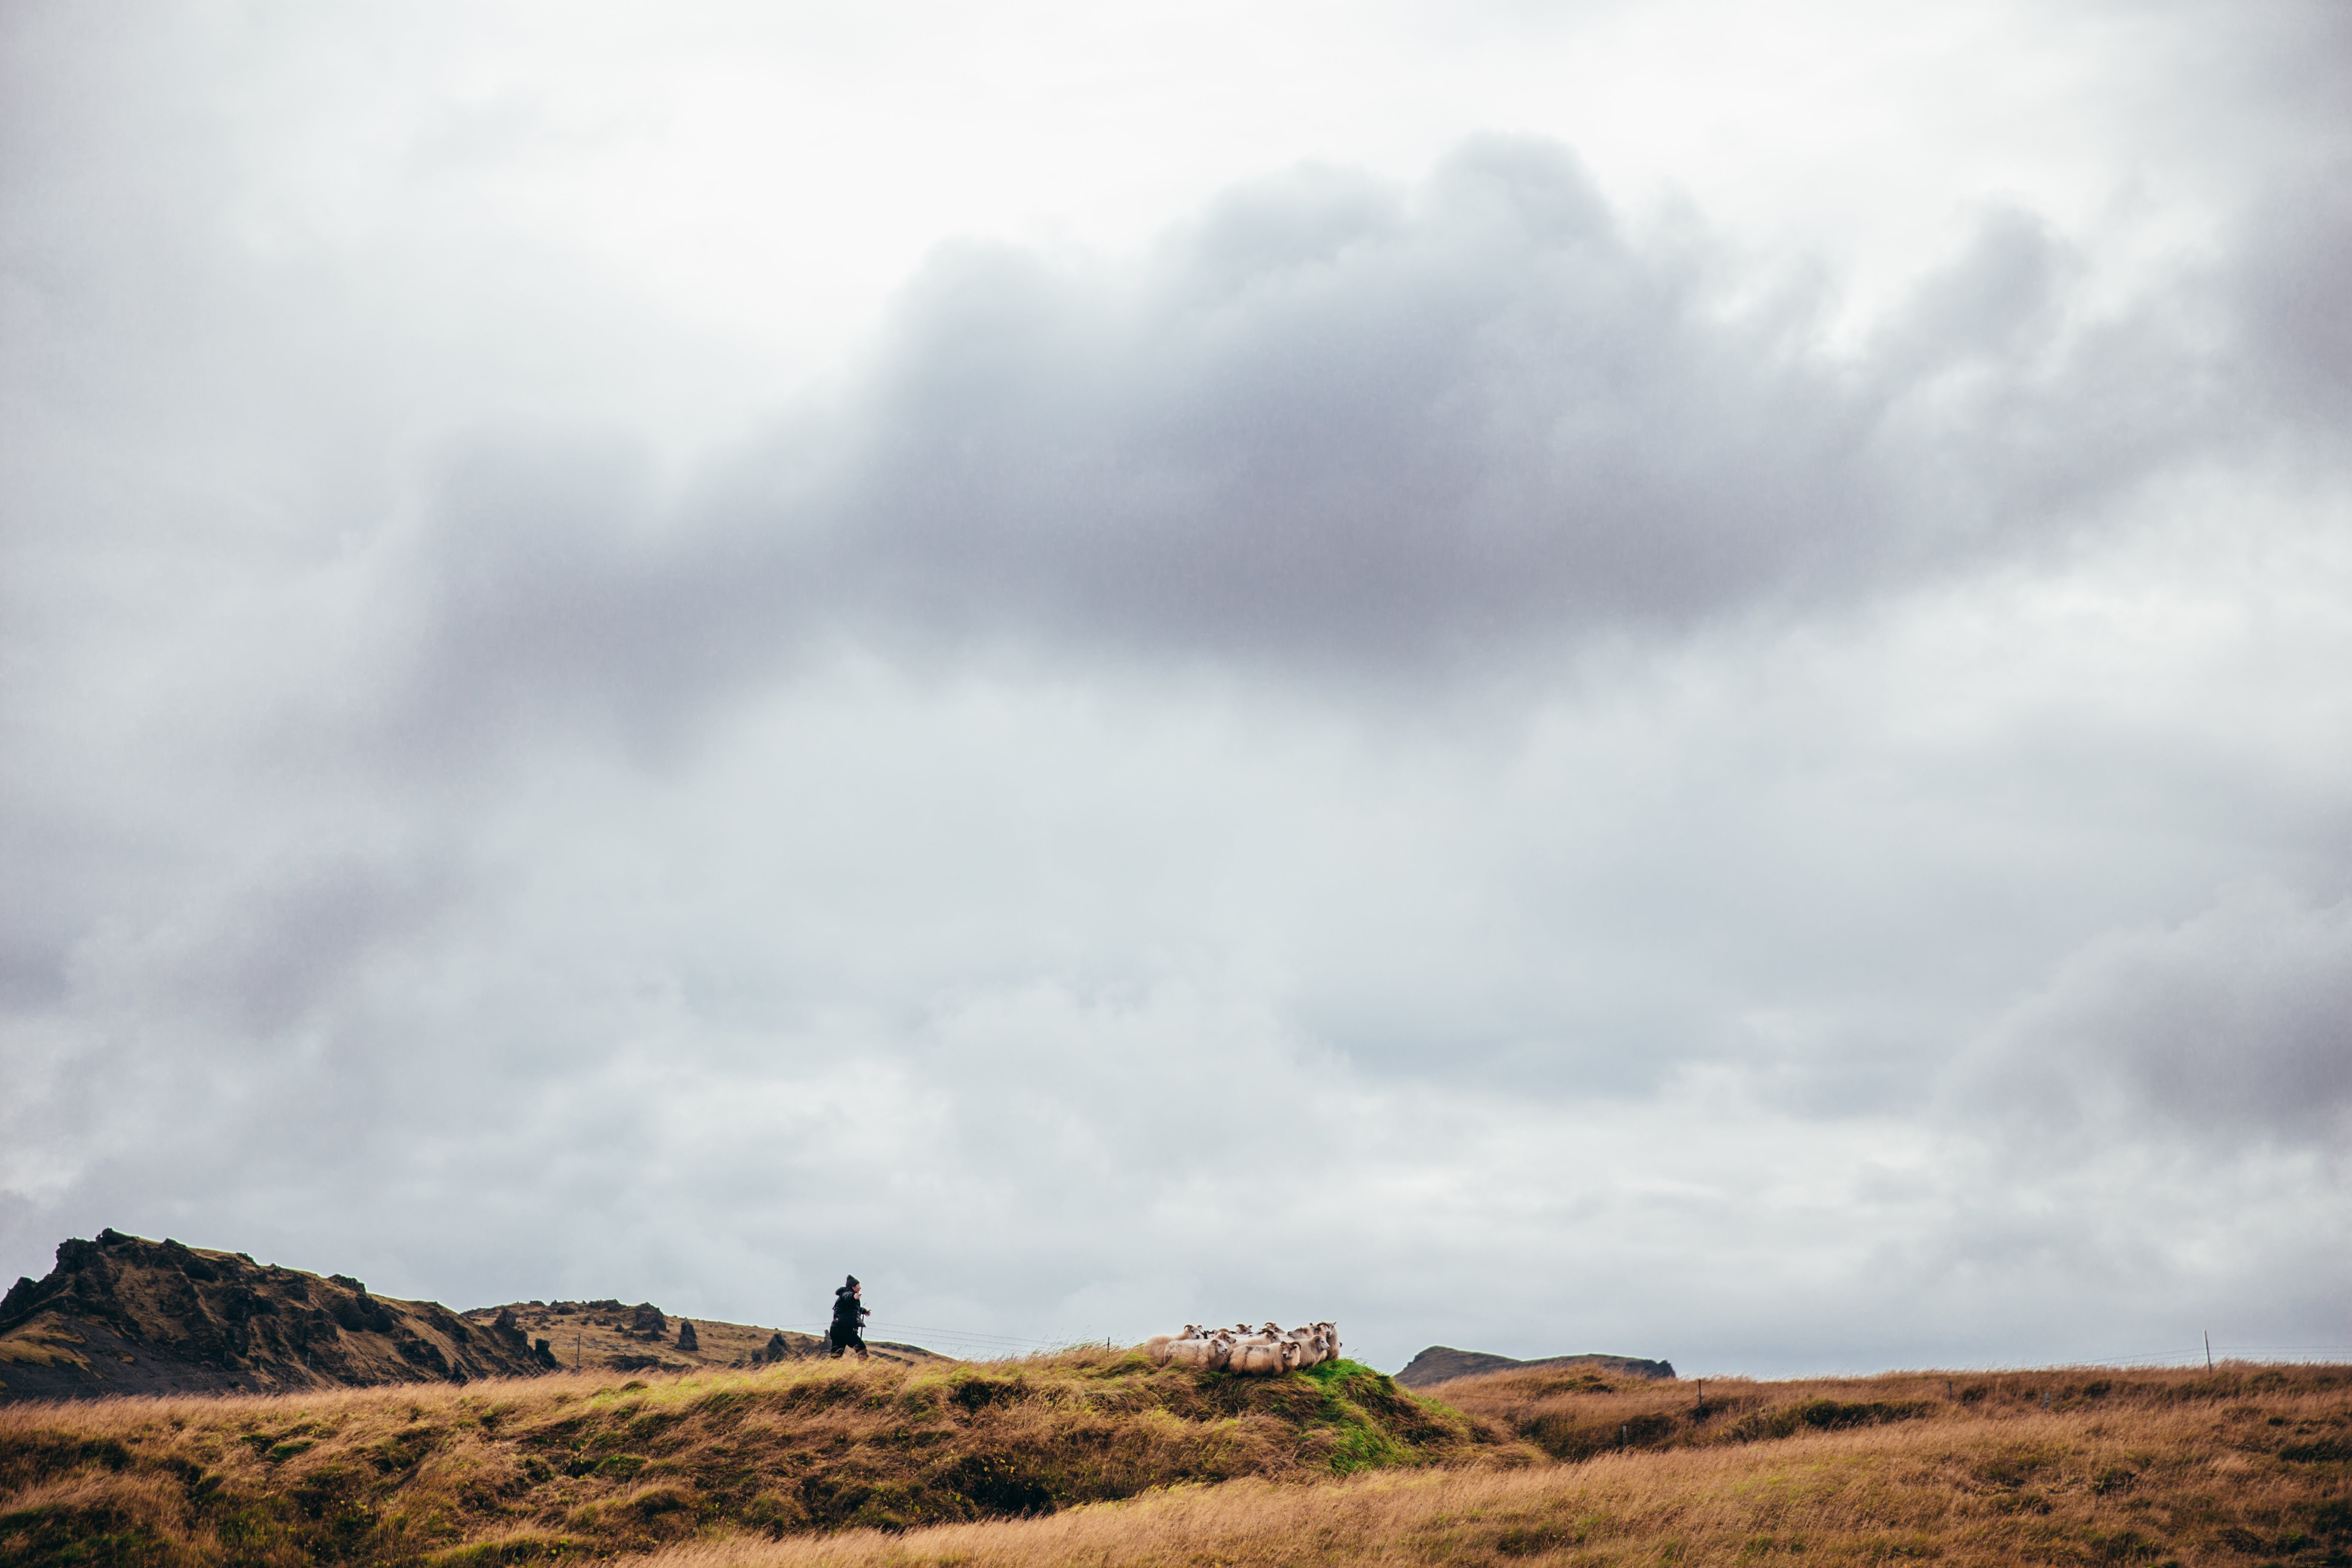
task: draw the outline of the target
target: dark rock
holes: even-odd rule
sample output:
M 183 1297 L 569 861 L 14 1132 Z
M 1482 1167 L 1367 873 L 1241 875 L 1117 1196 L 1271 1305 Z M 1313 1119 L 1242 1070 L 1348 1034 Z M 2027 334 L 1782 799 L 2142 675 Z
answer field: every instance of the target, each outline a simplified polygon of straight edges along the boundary
M 634 1310 L 632 1332 L 646 1338 L 657 1338 L 667 1332 L 667 1323 L 664 1314 L 650 1302 L 637 1304 Z
M 680 1318 L 676 1348 L 683 1352 L 698 1353 L 698 1342 L 694 1324 L 690 1321 Z
M 40 1284 L 28 1277 L 20 1277 L 15 1285 L 10 1288 L 5 1298 L 0 1298 L 0 1324 L 5 1324 L 31 1312 L 44 1294 Z
M 216 1268 L 183 1244 L 167 1237 L 162 1245 L 164 1265 L 178 1270 L 191 1279 L 210 1282 L 217 1279 L 219 1276 Z
M 394 1326 L 394 1319 L 389 1310 L 373 1298 L 362 1296 L 346 1298 L 334 1303 L 331 1312 L 334 1321 L 346 1331 L 353 1332 L 390 1332 Z
M 450 1373 L 449 1362 L 437 1346 L 409 1331 L 401 1330 L 395 1335 L 395 1351 L 405 1361 L 446 1377 Z
M 349 1276 L 339 1274 L 332 1274 L 327 1277 L 330 1282 L 341 1286 L 362 1296 L 367 1294 L 367 1287 L 362 1282 Z

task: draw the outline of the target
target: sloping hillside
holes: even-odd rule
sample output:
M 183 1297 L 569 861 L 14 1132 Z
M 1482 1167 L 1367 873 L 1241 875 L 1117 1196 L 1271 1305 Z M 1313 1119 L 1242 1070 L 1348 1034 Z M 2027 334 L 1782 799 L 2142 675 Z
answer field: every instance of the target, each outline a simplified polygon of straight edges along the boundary
M 1462 1378 L 1517 1370 L 1579 1367 L 1601 1373 L 1652 1379 L 1673 1379 L 1676 1373 L 1669 1362 L 1592 1352 L 1523 1361 L 1488 1352 L 1465 1352 L 1444 1346 L 1431 1346 L 1417 1354 L 1396 1376 L 1398 1383 L 1421 1390 Z
M 903 1364 L 797 1361 L 751 1370 L 624 1379 L 557 1373 L 528 1381 L 198 1399 L 126 1400 L 0 1408 L 0 1565 L 56 1563 L 78 1549 L 87 1561 L 127 1563 L 499 1563 L 647 1547 L 709 1530 L 763 1535 L 867 1524 L 887 1528 L 1040 1513 L 1179 1483 L 1255 1477 L 1289 1480 L 1445 1460 L 1537 1463 L 1541 1456 L 1483 1423 L 1416 1399 L 1380 1373 L 1344 1361 L 1271 1379 L 1153 1368 L 1136 1352 L 1090 1351 L 1020 1363 Z
M 554 1360 L 512 1323 L 472 1322 L 437 1303 L 374 1297 L 360 1280 L 257 1264 L 250 1257 L 125 1236 L 109 1229 L 94 1239 L 61 1243 L 55 1269 L 39 1282 L 22 1278 L 0 1302 L 0 1400 L 76 1398 L 104 1394 L 280 1390 L 366 1384 L 461 1381 L 550 1370 Z

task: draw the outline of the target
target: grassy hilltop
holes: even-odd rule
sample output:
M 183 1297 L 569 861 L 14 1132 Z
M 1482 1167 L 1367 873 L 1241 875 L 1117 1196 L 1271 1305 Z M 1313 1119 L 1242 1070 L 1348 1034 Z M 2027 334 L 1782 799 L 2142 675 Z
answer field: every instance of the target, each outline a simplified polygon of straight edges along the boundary
M 2226 1366 L 2216 1373 L 2073 1371 L 1758 1383 L 1660 1381 L 1558 1365 L 1456 1381 L 1424 1399 L 1351 1363 L 1265 1380 L 1153 1369 L 1130 1352 L 1088 1351 L 1022 1362 L 916 1366 L 813 1363 L 640 1378 L 604 1374 L 246 1397 L 131 1400 L 0 1408 L 0 1564 L 496 1563 L 624 1557 L 655 1568 L 1244 1568 L 1354 1563 L 1506 1568 L 1511 1564 L 1791 1563 L 2346 1565 L 2352 1563 L 2352 1368 Z
M 999 1364 L 788 1362 L 767 1369 L 639 1376 L 551 1374 L 530 1379 L 278 1394 L 0 1406 L 0 1563 L 486 1563 L 613 1554 L 713 1531 L 765 1536 L 857 1526 L 888 1529 L 1039 1513 L 1172 1485 L 1252 1477 L 1293 1480 L 1372 1467 L 1496 1458 L 1528 1464 L 1541 1456 L 1486 1423 L 1419 1401 L 1381 1374 L 1345 1361 L 1274 1380 L 1154 1369 L 1135 1352 L 1087 1351 Z

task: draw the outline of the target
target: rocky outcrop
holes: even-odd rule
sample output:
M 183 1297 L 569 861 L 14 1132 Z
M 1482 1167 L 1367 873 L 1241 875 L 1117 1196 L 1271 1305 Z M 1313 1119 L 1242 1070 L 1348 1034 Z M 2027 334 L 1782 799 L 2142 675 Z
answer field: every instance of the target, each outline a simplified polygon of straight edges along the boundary
M 457 1314 L 438 1303 L 378 1297 L 359 1279 L 259 1265 L 247 1256 L 108 1232 L 60 1245 L 57 1268 L 42 1279 L 22 1279 L 0 1299 L 0 1402 L 135 1394 L 269 1392 L 394 1383 L 461 1382 L 579 1367 L 684 1372 L 698 1367 L 756 1364 L 823 1353 L 825 1341 L 806 1333 L 711 1320 L 677 1321 L 675 1348 L 667 1342 L 672 1321 L 649 1302 L 630 1308 L 611 1298 L 590 1301 L 520 1301 Z M 940 1359 L 919 1348 L 875 1343 L 876 1355 L 906 1362 Z
M 43 1279 L 20 1279 L 0 1301 L 0 1400 L 244 1389 L 262 1391 L 406 1382 L 453 1382 L 545 1371 L 553 1358 L 531 1347 L 520 1331 L 472 1325 L 439 1303 L 376 1298 L 360 1279 L 259 1265 L 246 1254 L 189 1247 L 174 1239 L 155 1242 L 108 1229 L 93 1240 L 69 1239 L 58 1247 L 57 1267 Z
M 1651 1379 L 1674 1379 L 1676 1375 L 1670 1363 L 1600 1353 L 1567 1355 L 1525 1361 L 1492 1353 L 1466 1352 L 1443 1346 L 1431 1346 L 1421 1352 L 1393 1379 L 1406 1387 L 1423 1388 L 1457 1378 L 1526 1368 L 1584 1366 L 1598 1372 Z

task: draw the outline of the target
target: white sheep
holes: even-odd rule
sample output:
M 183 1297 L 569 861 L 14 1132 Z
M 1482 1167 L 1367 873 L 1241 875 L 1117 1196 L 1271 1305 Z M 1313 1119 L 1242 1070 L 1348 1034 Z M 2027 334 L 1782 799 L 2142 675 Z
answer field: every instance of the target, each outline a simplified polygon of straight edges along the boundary
M 1226 1370 L 1247 1375 L 1272 1375 L 1338 1359 L 1340 1344 L 1336 1325 L 1326 1321 L 1286 1331 L 1270 1321 L 1254 1331 L 1247 1323 L 1211 1331 L 1188 1323 L 1181 1334 L 1151 1336 L 1141 1347 L 1155 1366 L 1178 1365 L 1202 1371 Z
M 1202 1331 L 1197 1325 L 1187 1324 L 1181 1335 L 1155 1335 L 1146 1340 L 1141 1347 L 1155 1366 L 1165 1366 L 1172 1358 L 1171 1347 L 1180 1342 L 1197 1340 L 1202 1337 Z
M 1269 1323 L 1260 1331 L 1238 1342 L 1232 1348 L 1227 1361 L 1228 1371 L 1249 1375 L 1271 1375 L 1295 1369 L 1301 1364 L 1301 1348 L 1297 1342 L 1285 1337 L 1276 1325 Z
M 1172 1340 L 1168 1346 L 1170 1363 L 1204 1371 L 1223 1370 L 1227 1367 L 1234 1337 L 1228 1330 Z

